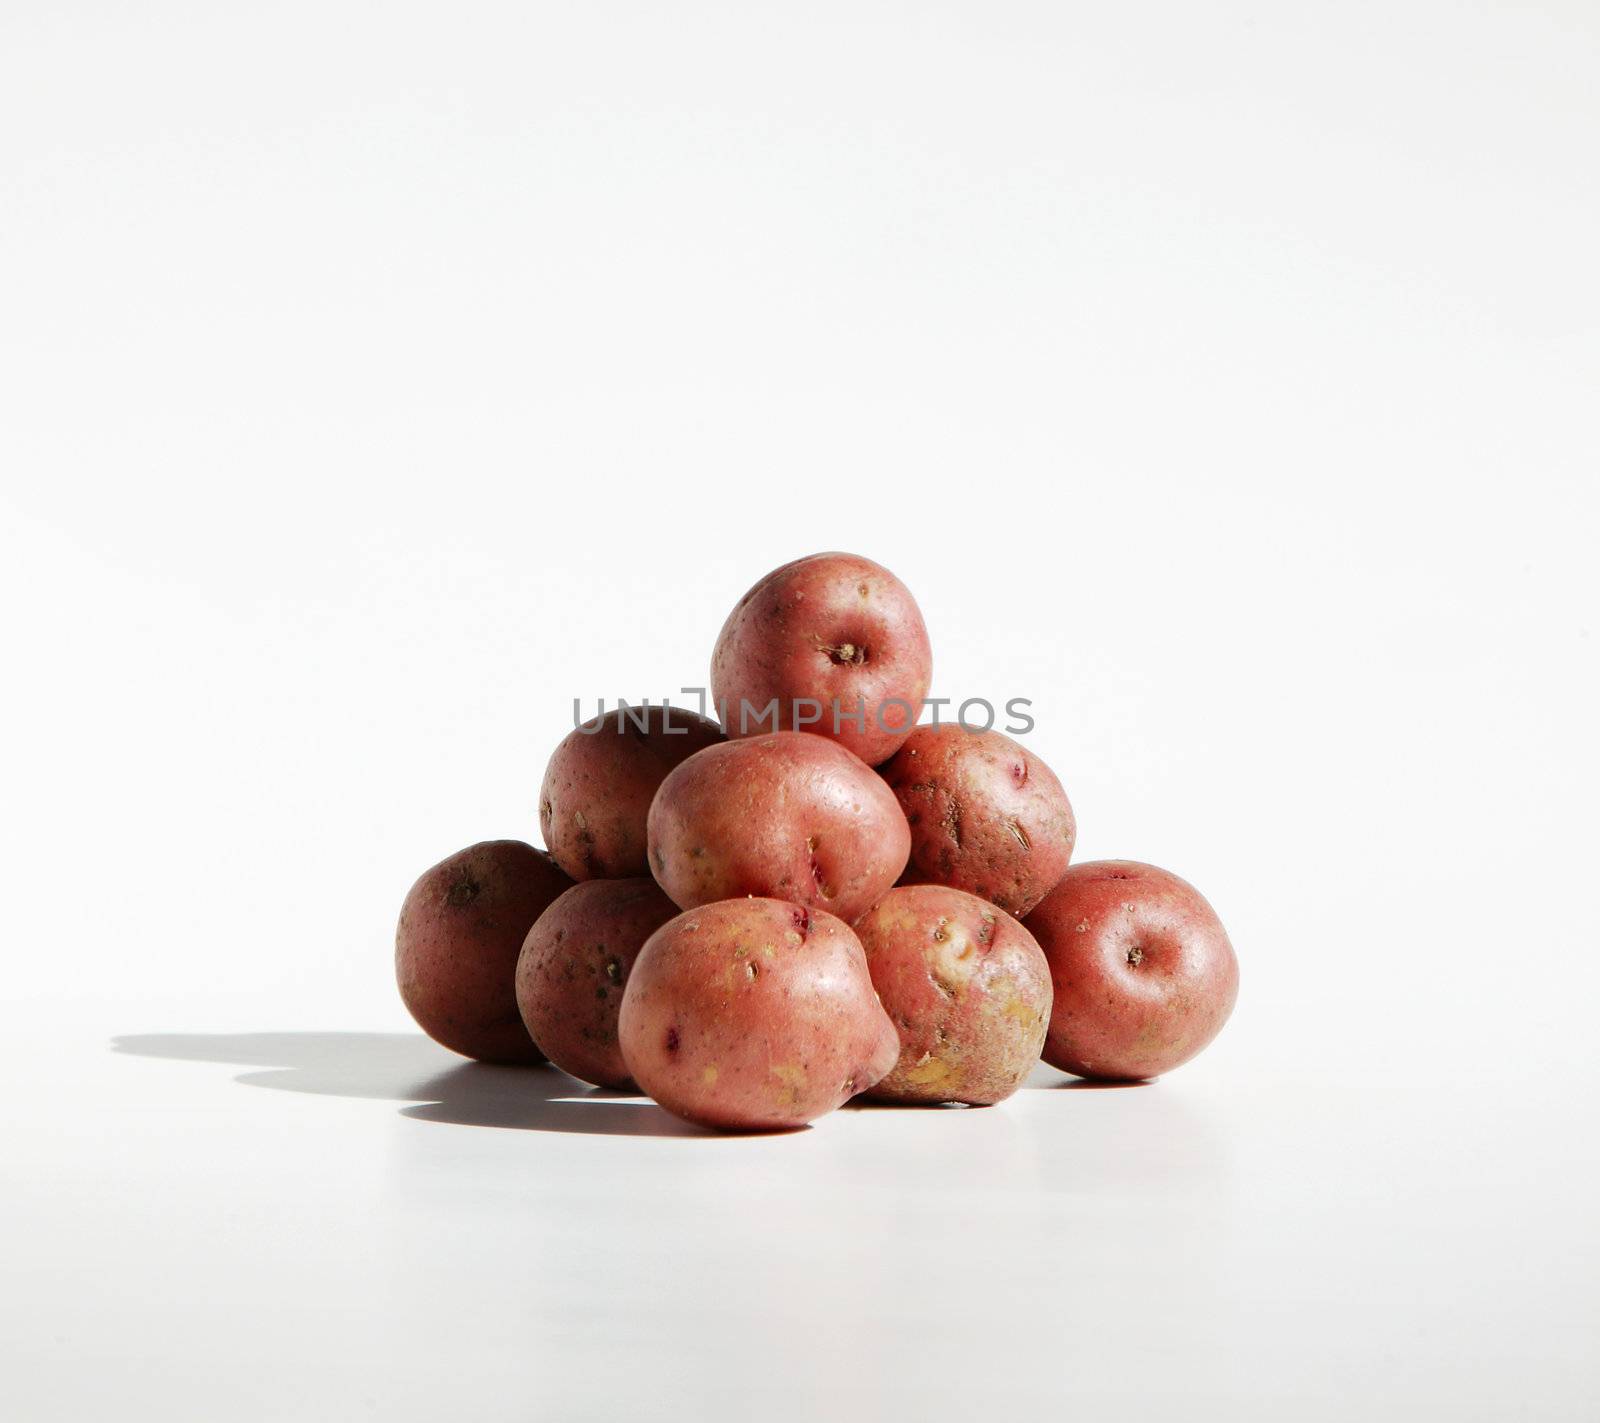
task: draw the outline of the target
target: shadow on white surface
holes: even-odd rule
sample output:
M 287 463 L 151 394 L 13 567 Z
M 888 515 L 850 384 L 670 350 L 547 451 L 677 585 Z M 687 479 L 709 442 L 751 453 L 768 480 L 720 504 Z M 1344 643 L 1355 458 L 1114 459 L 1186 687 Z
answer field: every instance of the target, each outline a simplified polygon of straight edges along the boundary
M 718 1137 L 679 1120 L 646 1099 L 589 1087 L 551 1067 L 502 1067 L 458 1060 L 420 1034 L 340 1032 L 266 1032 L 237 1034 L 139 1034 L 114 1037 L 111 1050 L 126 1055 L 261 1068 L 235 1077 L 240 1084 L 315 1095 L 405 1102 L 400 1115 L 419 1121 L 507 1129 L 632 1136 Z
M 1110 1080 L 1095 1080 L 1069 1077 L 1064 1080 L 1041 1082 L 1030 1081 L 1028 1085 L 1034 1087 L 1044 1087 L 1051 1090 L 1099 1091 L 1115 1091 L 1148 1088 L 1158 1079 Z

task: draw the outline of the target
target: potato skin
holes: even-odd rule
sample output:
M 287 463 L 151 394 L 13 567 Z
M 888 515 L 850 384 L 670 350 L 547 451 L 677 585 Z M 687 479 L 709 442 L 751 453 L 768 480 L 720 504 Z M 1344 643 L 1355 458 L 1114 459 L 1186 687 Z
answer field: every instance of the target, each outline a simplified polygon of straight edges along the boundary
M 681 707 L 622 708 L 591 719 L 562 739 L 549 761 L 542 784 L 539 811 L 542 836 L 558 866 L 575 880 L 647 876 L 646 821 L 651 800 L 667 773 L 698 750 L 724 740 L 719 725 Z
M 619 1026 L 623 1054 L 633 1079 L 662 1106 L 686 1120 L 728 1130 L 786 1129 L 804 1125 L 874 1084 L 893 1065 L 899 1052 L 896 1034 L 873 989 L 860 943 L 845 922 L 830 914 L 772 898 L 725 900 L 683 913 L 655 932 L 638 955 L 624 995 Z
M 1192 1058 L 1214 1039 L 1231 1013 L 1238 991 L 1238 966 L 1231 943 L 1213 908 L 1190 884 L 1165 870 L 1133 861 L 1097 861 L 1073 866 L 1025 922 L 1044 950 L 1053 978 L 1054 1002 L 1043 1058 L 1056 1068 L 1090 1079 L 1141 1080 L 1167 1072 Z
M 396 932 L 396 973 L 402 999 L 420 1027 L 435 1041 L 461 1055 L 492 1063 L 529 1064 L 545 1061 L 523 1023 L 514 992 L 515 971 L 524 938 L 535 920 L 572 882 L 545 853 L 517 840 L 480 842 L 453 855 L 426 871 L 414 884 L 403 903 Z
M 618 1043 L 617 1022 L 625 984 L 640 949 L 651 934 L 678 913 L 677 907 L 650 878 L 584 881 L 563 892 L 535 922 L 524 941 L 515 976 L 516 998 L 528 1033 L 555 1066 L 581 1080 L 620 1090 L 634 1089 Z
M 780 730 L 807 730 L 837 742 L 872 766 L 893 755 L 915 724 L 931 680 L 931 647 L 921 612 L 906 586 L 886 569 L 868 559 L 846 553 L 821 553 L 794 561 L 767 574 L 742 597 L 725 622 L 713 651 L 711 689 L 731 738 Z M 779 720 L 741 727 L 740 704 L 749 703 L 754 717 L 774 698 L 779 702 Z M 806 698 L 822 704 L 821 720 L 798 725 L 793 703 Z M 842 718 L 864 705 L 862 728 Z M 833 707 L 840 706 L 840 725 L 835 731 Z M 908 704 L 910 710 L 885 704 L 894 699 Z
M 905 1102 L 956 1102 L 986 1106 L 1012 1096 L 1038 1061 L 1050 1013 L 1052 993 L 1048 963 L 1032 935 L 1008 913 L 973 895 L 947 887 L 920 885 L 893 889 L 855 924 L 876 990 L 900 1037 L 897 1065 L 868 1093 L 875 1099 Z
M 889 889 L 906 865 L 911 835 L 898 804 L 884 781 L 841 746 L 808 733 L 780 732 L 711 746 L 689 758 L 665 778 L 652 804 L 648 819 L 649 859 L 656 880 L 683 909 L 746 895 L 774 896 L 825 910 L 849 922 Z
M 901 884 L 937 883 L 978 895 L 1019 918 L 1031 911 L 1065 873 L 1075 844 L 1076 826 L 1072 807 L 1058 778 L 1040 758 L 1001 733 L 947 725 L 918 727 L 880 772 L 894 792 L 911 827 L 913 849 Z

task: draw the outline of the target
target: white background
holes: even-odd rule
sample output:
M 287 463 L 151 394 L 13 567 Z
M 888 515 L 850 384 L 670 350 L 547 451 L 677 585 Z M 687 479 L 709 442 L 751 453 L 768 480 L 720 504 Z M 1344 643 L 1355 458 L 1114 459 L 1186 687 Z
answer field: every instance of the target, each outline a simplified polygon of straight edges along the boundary
M 6 615 L 0 1410 L 9 1418 L 625 1420 L 949 1417 L 1593 1419 L 1600 1385 L 1600 1144 L 1596 1128 L 1596 532 L 1600 359 L 1600 13 L 1593 4 L 350 4 L 7 4 L 0 25 L 0 583 Z M 1222 912 L 1243 963 L 1235 1020 L 1200 1060 L 1148 1088 L 1078 1091 L 1053 1072 L 993 1111 L 844 1110 L 791 1137 L 713 1140 L 559 1077 L 464 1067 L 411 1030 L 391 983 L 392 918 L 417 872 L 474 839 L 536 835 L 536 785 L 576 697 L 659 696 L 702 681 L 726 609 L 769 566 L 826 547 L 875 556 L 910 583 L 933 631 L 937 695 L 1033 698 L 1039 751 L 1070 787 L 1085 857 L 1142 857 L 1193 879 Z

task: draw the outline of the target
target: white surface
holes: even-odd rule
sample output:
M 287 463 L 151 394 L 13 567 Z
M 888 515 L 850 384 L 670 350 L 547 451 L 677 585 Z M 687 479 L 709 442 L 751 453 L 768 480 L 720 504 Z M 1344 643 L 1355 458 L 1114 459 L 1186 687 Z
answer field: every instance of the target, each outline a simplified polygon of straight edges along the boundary
M 0 1412 L 9 1419 L 798 1419 L 1095 1409 L 1120 1417 L 1592 1419 L 1600 1389 L 1600 1152 L 1595 1123 L 1596 480 L 1600 375 L 1600 29 L 1593 6 L 295 6 L 10 7 L 0 19 L 0 593 L 8 610 L 4 852 L 8 875 L 0 1174 Z M 746 585 L 783 558 L 839 545 L 879 557 L 912 584 L 933 630 L 937 695 L 1034 698 L 1034 748 L 1063 774 L 1080 817 L 1082 858 L 1130 854 L 1194 879 L 1228 922 L 1244 971 L 1236 1019 L 1203 1058 L 1151 1088 L 1064 1091 L 1053 1074 L 991 1112 L 846 1110 L 788 1138 L 712 1140 L 558 1078 L 463 1067 L 410 1032 L 389 978 L 393 913 L 417 872 L 472 839 L 536 833 L 535 786 L 576 697 L 658 696 L 702 680 L 720 618 Z

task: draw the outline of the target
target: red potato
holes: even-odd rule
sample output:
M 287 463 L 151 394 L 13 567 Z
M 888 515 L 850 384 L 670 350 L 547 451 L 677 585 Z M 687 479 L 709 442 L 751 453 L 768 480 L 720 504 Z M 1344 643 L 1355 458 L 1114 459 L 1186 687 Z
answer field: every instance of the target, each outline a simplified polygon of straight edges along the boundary
M 687 911 L 656 931 L 642 948 L 627 983 L 619 1022 L 622 1053 L 632 1077 L 659 1105 L 688 1120 L 725 1130 L 791 1129 L 807 1123 L 876 1083 L 893 1065 L 899 1052 L 895 1031 L 874 993 L 861 945 L 847 924 L 830 914 L 773 898 L 732 899 Z
M 1076 841 L 1075 817 L 1061 782 L 1041 759 L 1001 733 L 949 725 L 918 727 L 880 772 L 894 792 L 911 827 L 912 850 L 902 884 L 941 884 L 976 894 L 1019 918 L 1031 911 L 1065 873 Z
M 554 859 L 575 880 L 647 876 L 646 821 L 651 800 L 666 774 L 695 752 L 724 739 L 717 724 L 682 708 L 657 707 L 620 709 L 591 719 L 562 739 L 547 765 L 540 796 L 540 829 Z
M 894 888 L 854 925 L 865 951 L 873 984 L 900 1037 L 900 1054 L 894 1068 L 869 1091 L 872 1097 L 888 1101 L 993 1104 L 1015 1093 L 1039 1058 L 1051 1005 L 1050 971 L 1042 951 L 1029 932 L 1007 913 L 973 895 L 938 885 Z
M 852 920 L 884 894 L 905 867 L 911 837 L 905 818 L 885 782 L 840 745 L 806 733 L 782 732 L 707 747 L 668 774 L 651 805 L 648 822 L 649 859 L 654 876 L 671 898 L 683 908 L 749 895 L 787 899 Z
M 545 1061 L 524 1025 L 515 997 L 514 976 L 523 941 L 535 920 L 572 882 L 545 853 L 520 841 L 502 840 L 478 843 L 442 861 L 419 877 L 403 902 L 396 934 L 396 973 L 402 1000 L 421 1028 L 440 1044 L 466 1057 L 507 1065 Z
M 565 891 L 534 923 L 524 942 L 515 975 L 515 995 L 528 1033 L 555 1066 L 581 1080 L 621 1090 L 633 1089 L 618 1041 L 617 1023 L 625 985 L 637 955 L 650 935 L 679 912 L 670 899 L 648 878 L 584 881 Z
M 915 725 L 931 681 L 931 648 L 922 615 L 909 591 L 892 573 L 868 559 L 844 553 L 822 553 L 792 562 L 769 573 L 742 597 L 723 626 L 712 658 L 711 689 L 729 736 L 738 737 L 780 730 L 807 730 L 837 742 L 872 766 L 892 755 Z M 776 719 L 757 719 L 772 701 L 777 703 Z M 861 724 L 845 719 L 859 712 Z
M 1228 937 L 1210 904 L 1189 883 L 1157 867 L 1130 861 L 1099 861 L 1072 866 L 1025 922 L 1045 952 L 1053 978 L 1054 1004 L 1043 1054 L 1045 1062 L 1081 1077 L 1137 1081 L 1167 1072 L 1192 1058 L 1213 1040 L 1231 1014 L 1238 990 L 1238 966 Z

